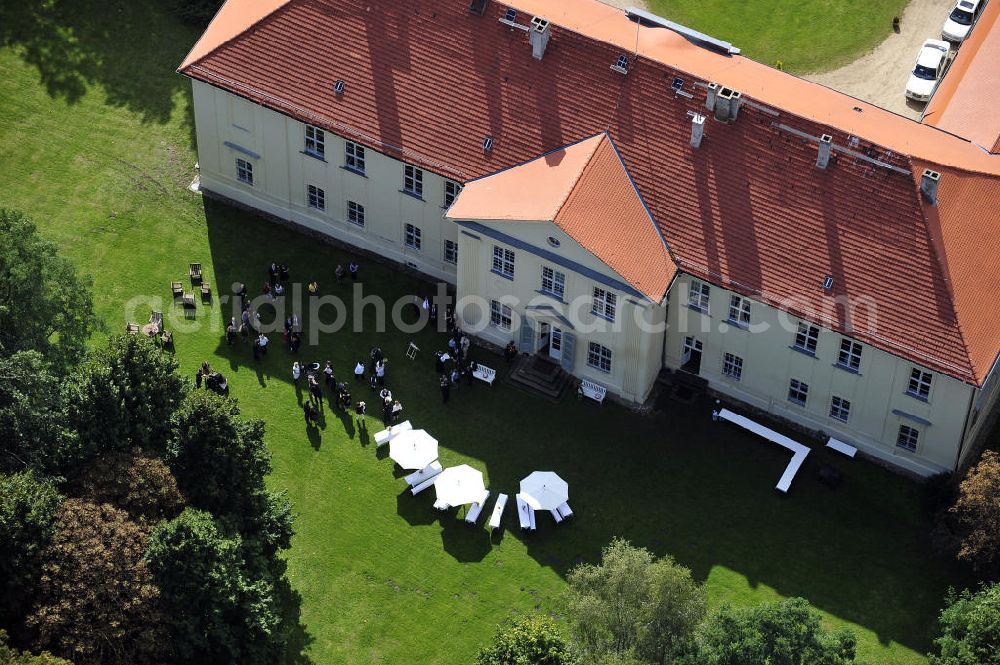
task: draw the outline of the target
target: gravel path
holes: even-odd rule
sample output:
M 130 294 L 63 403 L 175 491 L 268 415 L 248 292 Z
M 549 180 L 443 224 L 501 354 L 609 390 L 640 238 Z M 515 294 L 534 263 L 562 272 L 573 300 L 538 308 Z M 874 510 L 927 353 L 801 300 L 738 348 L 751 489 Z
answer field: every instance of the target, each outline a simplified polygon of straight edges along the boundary
M 917 119 L 924 105 L 909 101 L 904 96 L 905 86 L 920 46 L 926 38 L 940 38 L 940 30 L 950 10 L 954 4 L 954 0 L 911 0 L 901 19 L 900 33 L 892 34 L 870 53 L 843 67 L 826 73 L 804 75 L 804 78 L 843 92 L 894 112 Z

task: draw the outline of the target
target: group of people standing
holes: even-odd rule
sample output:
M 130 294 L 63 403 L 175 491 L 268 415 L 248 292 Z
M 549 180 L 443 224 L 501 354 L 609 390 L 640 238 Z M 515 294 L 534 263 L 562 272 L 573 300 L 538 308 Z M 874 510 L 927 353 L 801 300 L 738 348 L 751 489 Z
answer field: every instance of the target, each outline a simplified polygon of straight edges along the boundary
M 434 354 L 435 360 L 435 370 L 439 377 L 439 385 L 442 396 L 442 402 L 446 404 L 449 402 L 451 390 L 458 386 L 463 377 L 466 378 L 469 386 L 473 384 L 474 374 L 478 367 L 477 363 L 470 357 L 471 340 L 456 325 L 451 332 L 448 343 L 449 353 L 438 352 Z M 450 372 L 445 364 L 449 361 L 453 361 Z

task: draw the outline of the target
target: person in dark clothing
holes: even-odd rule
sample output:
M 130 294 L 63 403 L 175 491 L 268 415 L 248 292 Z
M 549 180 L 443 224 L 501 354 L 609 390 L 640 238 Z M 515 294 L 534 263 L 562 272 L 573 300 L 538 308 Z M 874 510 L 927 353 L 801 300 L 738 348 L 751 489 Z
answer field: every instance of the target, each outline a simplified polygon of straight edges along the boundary
M 508 364 L 513 362 L 517 355 L 517 349 L 513 341 L 509 341 L 504 350 L 504 356 Z
M 310 374 L 308 381 L 310 396 L 310 400 L 314 402 L 321 407 L 323 403 L 323 394 L 318 382 L 314 376 Z
M 435 371 L 439 374 L 443 374 L 445 370 L 444 363 L 441 352 L 437 352 L 434 354 L 435 360 Z
M 269 285 L 273 287 L 276 283 L 279 275 L 279 269 L 276 263 L 272 263 L 269 267 Z
M 474 372 L 478 369 L 478 365 L 475 360 L 470 360 L 467 366 L 466 371 L 469 386 L 473 386 Z
M 290 349 L 292 353 L 298 353 L 301 343 L 301 335 L 297 332 L 293 332 L 291 336 L 290 343 Z
M 226 329 L 226 336 L 227 344 L 231 346 L 236 341 L 237 335 L 237 329 L 236 322 L 235 318 L 231 318 L 231 320 Z
M 451 382 L 448 376 L 442 375 L 440 378 L 440 388 L 442 396 L 442 400 L 444 404 L 447 404 L 450 396 Z
M 305 401 L 302 406 L 307 426 L 313 426 L 317 424 L 318 418 L 318 411 L 311 401 Z
M 286 264 L 280 264 L 280 279 L 284 282 L 288 282 L 290 278 L 290 275 L 288 267 Z
M 349 271 L 351 278 L 353 282 L 357 282 L 359 278 L 359 265 L 352 261 L 349 265 L 348 271 Z
M 326 361 L 325 366 L 323 370 L 325 384 L 329 390 L 333 390 L 336 385 L 336 380 L 334 375 L 334 371 L 332 365 L 330 361 Z
M 199 389 L 203 386 L 202 385 L 204 375 L 203 370 L 199 368 L 195 376 L 196 384 L 196 388 Z
M 382 404 L 382 418 L 385 425 L 388 426 L 391 420 L 391 415 L 392 401 L 391 397 L 384 397 Z

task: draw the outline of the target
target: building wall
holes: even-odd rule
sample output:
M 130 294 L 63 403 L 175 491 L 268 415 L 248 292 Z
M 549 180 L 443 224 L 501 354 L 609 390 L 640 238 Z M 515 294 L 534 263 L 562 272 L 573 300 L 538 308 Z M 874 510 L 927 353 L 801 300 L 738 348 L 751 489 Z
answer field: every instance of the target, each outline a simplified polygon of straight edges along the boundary
M 857 373 L 837 366 L 842 335 L 821 326 L 815 356 L 792 348 L 799 319 L 754 300 L 751 306 L 751 323 L 756 332 L 728 324 L 730 291 L 711 285 L 709 314 L 695 310 L 687 304 L 691 276 L 683 275 L 677 279 L 670 297 L 665 365 L 678 369 L 683 363 L 685 337 L 692 336 L 703 343 L 700 375 L 708 380 L 712 388 L 782 418 L 786 418 L 856 446 L 859 450 L 923 475 L 955 469 L 970 402 L 977 392 L 974 387 L 933 371 L 929 398 L 925 401 L 906 394 L 913 363 L 864 344 Z M 912 426 L 920 432 L 915 454 L 896 446 L 900 424 Z M 724 353 L 730 352 L 744 359 L 740 381 L 723 374 Z M 803 407 L 788 400 L 790 379 L 804 381 L 809 387 L 807 402 Z M 829 416 L 833 395 L 851 401 L 849 421 L 844 423 Z
M 457 266 L 444 260 L 444 240 L 457 241 L 456 224 L 443 219 L 445 178 L 425 170 L 423 174 L 423 201 L 403 192 L 403 162 L 366 148 L 364 176 L 343 168 L 346 140 L 329 132 L 325 132 L 325 160 L 304 153 L 305 124 L 198 81 L 193 82 L 201 187 L 403 263 L 411 263 L 420 271 L 453 284 Z M 326 211 L 308 207 L 306 191 L 309 184 L 325 190 Z M 236 158 L 246 159 L 253 164 L 254 183 L 251 187 L 236 178 Z M 404 224 L 411 223 L 421 230 L 421 250 L 404 247 Z M 361 203 L 365 209 L 364 229 L 348 221 L 347 201 Z
M 550 222 L 492 222 L 460 223 L 457 315 L 464 328 L 502 347 L 512 339 L 520 350 L 537 350 L 544 341 L 538 338 L 542 322 L 559 327 L 574 339 L 571 345 L 563 344 L 564 368 L 576 376 L 592 380 L 628 401 L 640 403 L 646 399 L 660 369 L 666 308 L 634 292 L 616 273 Z M 591 313 L 594 286 L 615 294 L 617 311 L 613 323 Z M 543 265 L 565 274 L 565 291 L 562 299 L 540 292 Z M 494 246 L 514 251 L 514 276 L 511 280 L 492 271 Z M 489 324 L 491 299 L 511 304 L 513 319 L 509 331 Z M 595 342 L 611 350 L 611 372 L 606 372 L 588 365 L 589 342 Z M 531 341 L 526 345 L 522 326 L 525 322 L 531 329 Z M 550 237 L 558 243 L 558 248 L 550 244 Z M 647 321 L 649 326 L 641 326 L 639 321 Z

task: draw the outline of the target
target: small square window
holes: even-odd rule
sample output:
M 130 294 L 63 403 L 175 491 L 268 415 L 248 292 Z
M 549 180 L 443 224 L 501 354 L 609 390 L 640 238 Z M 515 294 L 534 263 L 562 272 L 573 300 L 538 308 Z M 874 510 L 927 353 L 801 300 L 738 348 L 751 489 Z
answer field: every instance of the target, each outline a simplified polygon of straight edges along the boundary
M 838 365 L 849 370 L 858 371 L 860 366 L 862 350 L 862 344 L 845 338 L 842 340 L 838 358 Z
M 794 344 L 794 348 L 801 350 L 814 355 L 816 351 L 818 343 L 819 328 L 805 323 L 799 323 Z
M 751 319 L 751 303 L 749 299 L 733 294 L 731 297 L 729 309 L 729 322 L 740 327 L 748 327 Z
M 830 417 L 843 422 L 847 422 L 849 419 L 851 405 L 850 401 L 838 396 L 831 397 Z
M 515 254 L 513 250 L 507 249 L 494 245 L 493 250 L 493 257 L 492 270 L 507 278 L 513 279 L 514 275 L 514 266 Z
M 928 400 L 931 387 L 932 377 L 931 373 L 923 371 L 917 368 L 912 368 L 907 391 L 909 395 L 925 400 Z
M 592 313 L 611 321 L 615 321 L 617 296 L 613 293 L 595 286 L 593 293 Z
M 552 268 L 547 266 L 543 266 L 541 278 L 541 291 L 555 296 L 561 300 L 565 292 L 565 274 Z
M 743 363 L 743 359 L 731 353 L 724 353 L 723 372 L 724 375 L 737 381 L 740 381 L 742 376 Z
M 348 221 L 351 223 L 361 227 L 365 227 L 365 209 L 363 205 L 353 201 L 347 201 L 348 217 Z
M 365 147 L 350 141 L 347 141 L 345 145 L 345 167 L 361 174 L 365 174 Z
M 420 169 L 411 165 L 404 165 L 404 176 L 403 191 L 407 193 L 418 197 L 422 197 L 423 191 L 423 171 Z
M 254 181 L 253 178 L 253 165 L 248 161 L 241 158 L 236 158 L 236 171 L 238 180 L 252 186 Z
M 901 425 L 898 432 L 896 446 L 905 450 L 916 453 L 919 435 L 919 430 L 907 425 Z
M 322 189 L 314 185 L 307 185 L 307 203 L 309 207 L 322 211 L 325 211 L 325 191 Z
M 404 225 L 404 243 L 406 247 L 417 250 L 421 250 L 422 244 L 422 232 L 420 228 L 412 224 L 408 223 Z
M 449 208 L 457 197 L 463 187 L 458 183 L 447 179 L 444 184 L 444 199 L 443 208 Z
M 791 402 L 801 406 L 805 406 L 808 395 L 809 385 L 796 379 L 791 379 L 789 387 L 788 400 Z
M 512 311 L 510 306 L 501 303 L 495 300 L 491 300 L 491 311 L 490 324 L 503 330 L 510 330 L 512 326 Z
M 606 373 L 610 373 L 612 365 L 612 351 L 609 349 L 595 342 L 590 342 L 588 349 L 588 365 Z
M 710 286 L 697 280 L 691 280 L 689 287 L 689 306 L 702 312 L 707 314 L 709 312 L 710 292 Z
M 444 261 L 453 264 L 457 264 L 458 256 L 458 242 L 446 239 L 444 242 Z
M 324 130 L 318 128 L 310 125 L 305 126 L 305 152 L 321 158 L 325 157 L 325 134 Z

